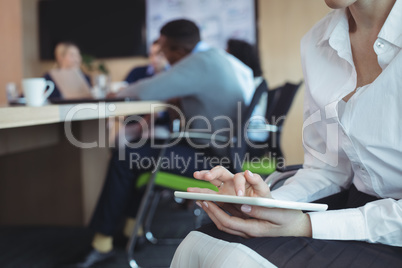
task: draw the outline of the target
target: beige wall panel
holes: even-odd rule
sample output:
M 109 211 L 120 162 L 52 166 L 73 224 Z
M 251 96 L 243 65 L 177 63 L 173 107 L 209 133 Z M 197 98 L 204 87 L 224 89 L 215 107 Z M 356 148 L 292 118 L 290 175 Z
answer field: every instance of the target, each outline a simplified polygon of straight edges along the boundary
M 1 60 L 0 69 L 0 104 L 7 104 L 6 89 L 6 84 L 9 82 L 13 82 L 19 85 L 22 77 L 22 66 L 21 21 L 21 6 L 19 0 L 0 0 L 0 62 Z
M 329 12 L 329 8 L 326 6 L 324 1 L 310 0 L 259 0 L 259 43 L 262 66 L 265 78 L 268 80 L 270 88 L 274 88 L 288 81 L 296 83 L 303 78 L 301 66 L 300 51 L 300 41 L 303 35 L 317 22 Z M 284 125 L 282 140 L 281 144 L 286 158 L 286 164 L 299 164 L 303 162 L 303 151 L 301 133 L 303 118 L 303 105 L 304 85 L 299 91 L 295 98 L 292 106 Z
M 20 0 L 22 4 L 22 13 L 23 45 L 23 74 L 24 78 L 27 78 L 40 76 L 40 73 L 37 73 L 38 69 L 39 49 L 39 45 L 38 36 L 39 32 L 38 30 L 39 26 L 38 21 L 37 7 L 38 5 L 37 0 Z

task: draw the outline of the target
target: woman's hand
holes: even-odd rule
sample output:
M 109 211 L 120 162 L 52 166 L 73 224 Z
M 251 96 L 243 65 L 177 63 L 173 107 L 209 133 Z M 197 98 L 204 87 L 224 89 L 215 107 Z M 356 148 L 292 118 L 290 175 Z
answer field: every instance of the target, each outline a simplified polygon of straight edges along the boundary
M 211 182 L 214 185 L 218 187 L 218 192 L 209 189 L 201 188 L 188 188 L 187 191 L 192 192 L 213 194 L 236 195 L 236 191 L 235 191 L 233 178 L 236 176 L 230 172 L 225 168 L 221 166 L 217 166 L 212 169 L 194 172 L 194 178 Z M 240 211 L 240 207 L 241 206 L 227 203 L 218 203 L 221 208 L 229 212 L 233 215 L 240 217 L 244 217 L 243 213 Z M 201 203 L 198 200 L 197 202 L 196 202 L 198 206 L 202 207 Z
M 232 195 L 236 195 L 233 182 L 234 174 L 233 174 L 225 168 L 221 166 L 217 166 L 210 170 L 195 171 L 193 177 L 200 180 L 208 181 L 214 185 L 218 187 L 218 192 L 220 194 Z M 188 188 L 187 191 L 191 192 L 208 193 L 213 194 L 217 194 L 217 192 L 209 189 L 197 188 Z
M 197 179 L 208 181 L 210 182 L 219 188 L 218 192 L 209 189 L 195 188 L 188 188 L 187 191 L 192 192 L 214 194 L 235 195 L 240 196 L 265 197 L 271 197 L 269 188 L 259 175 L 254 175 L 249 171 L 238 173 L 234 175 L 225 168 L 221 166 L 217 166 L 210 170 L 196 171 L 193 176 Z M 227 203 L 223 203 L 219 202 L 218 204 L 223 210 L 228 212 L 232 215 L 242 218 L 247 218 L 249 217 L 240 210 L 240 205 Z M 246 173 L 249 179 L 247 180 L 244 178 Z M 198 205 L 202 207 L 201 203 L 197 202 Z
M 197 202 L 206 212 L 219 229 L 228 233 L 240 236 L 246 238 L 268 236 L 304 236 L 311 237 L 311 223 L 308 215 L 298 210 L 267 208 L 257 206 L 224 204 L 218 204 L 208 201 Z M 209 171 L 206 170 L 193 173 L 195 178 L 208 181 L 220 188 L 218 193 L 209 189 L 189 188 L 188 191 L 193 192 L 236 195 L 241 196 L 262 197 L 271 198 L 269 187 L 262 179 L 259 175 L 247 171 L 243 173 L 233 174 L 221 166 L 218 166 Z M 231 215 L 227 214 L 227 210 Z
M 249 217 L 240 217 L 236 215 L 229 215 L 217 205 L 215 203 L 208 201 L 203 201 L 201 205 L 204 210 L 215 224 L 219 230 L 246 238 L 257 237 L 297 236 L 311 237 L 312 235 L 310 219 L 308 215 L 299 210 L 282 209 L 274 208 L 267 208 L 255 206 L 243 205 L 241 207 L 241 211 Z
M 210 170 L 198 171 L 194 172 L 194 178 L 211 182 L 213 184 L 219 188 L 218 194 L 233 195 L 241 196 L 264 197 L 271 197 L 270 191 L 268 186 L 259 175 L 255 175 L 249 171 L 242 173 L 233 174 L 225 168 L 221 166 L 217 166 Z M 193 192 L 206 193 L 217 194 L 213 190 L 197 188 L 188 188 L 188 192 Z M 246 181 L 246 175 L 248 178 Z

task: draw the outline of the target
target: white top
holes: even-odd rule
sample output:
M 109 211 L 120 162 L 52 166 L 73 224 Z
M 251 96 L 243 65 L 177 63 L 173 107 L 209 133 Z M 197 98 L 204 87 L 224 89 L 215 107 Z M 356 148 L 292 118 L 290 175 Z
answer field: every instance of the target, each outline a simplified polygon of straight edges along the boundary
M 238 77 L 238 81 L 242 86 L 244 102 L 247 106 L 251 103 L 255 90 L 259 84 L 256 87 L 256 80 L 251 80 L 253 73 L 251 69 L 237 58 L 230 54 L 227 54 L 228 58 L 232 64 L 234 73 Z M 203 41 L 199 41 L 192 51 L 192 53 L 195 53 L 207 51 L 212 48 L 207 43 Z
M 301 45 L 303 69 L 306 85 L 303 132 L 303 141 L 305 149 L 305 158 L 304 167 L 281 188 L 273 192 L 274 198 L 297 201 L 311 201 L 337 193 L 354 183 L 358 190 L 383 199 L 369 203 L 360 208 L 310 213 L 312 225 L 313 237 L 320 239 L 358 240 L 402 246 L 402 180 L 402 52 L 402 0 L 397 0 L 373 46 L 382 70 L 378 78 L 369 85 L 360 88 L 346 104 L 341 121 L 337 107 L 342 99 L 356 88 L 356 71 L 353 61 L 349 38 L 347 17 L 345 10 L 334 10 L 309 31 L 303 39 Z

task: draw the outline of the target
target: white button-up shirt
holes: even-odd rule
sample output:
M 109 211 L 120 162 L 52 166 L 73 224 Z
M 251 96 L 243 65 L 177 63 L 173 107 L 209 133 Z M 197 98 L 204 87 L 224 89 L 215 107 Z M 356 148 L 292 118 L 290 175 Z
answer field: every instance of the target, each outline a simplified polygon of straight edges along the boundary
M 402 59 L 402 0 L 397 0 L 373 45 L 382 73 L 370 84 L 360 88 L 345 105 L 342 116 L 338 113 L 341 100 L 356 88 L 357 77 L 352 55 L 346 10 L 336 10 L 330 13 L 307 33 L 301 44 L 303 70 L 306 83 L 303 134 L 305 153 L 304 167 L 281 188 L 273 192 L 273 197 L 277 199 L 300 201 L 312 201 L 334 194 L 350 187 L 353 182 L 360 191 L 383 199 L 371 202 L 360 208 L 310 213 L 313 237 L 319 239 L 360 240 L 391 245 L 402 246 Z

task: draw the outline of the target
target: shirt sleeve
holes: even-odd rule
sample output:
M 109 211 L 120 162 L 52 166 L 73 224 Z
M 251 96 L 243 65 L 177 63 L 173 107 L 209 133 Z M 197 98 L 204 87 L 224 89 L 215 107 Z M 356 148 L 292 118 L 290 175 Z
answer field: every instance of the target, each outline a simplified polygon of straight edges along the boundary
M 353 175 L 351 164 L 346 155 L 338 144 L 338 131 L 339 124 L 330 119 L 325 119 L 324 111 L 318 110 L 310 107 L 314 107 L 312 98 L 308 92 L 308 84 L 306 84 L 303 131 L 304 159 L 303 169 L 301 169 L 292 177 L 288 179 L 282 187 L 272 192 L 272 196 L 276 199 L 303 202 L 310 202 L 339 192 L 350 187 Z
M 311 221 L 313 234 L 313 238 L 319 239 L 338 240 L 358 240 L 373 243 L 379 243 L 402 247 L 402 200 L 386 199 L 376 201 L 371 202 L 360 208 L 339 210 L 320 212 L 313 212 L 309 213 Z
M 143 100 L 166 100 L 195 94 L 200 88 L 199 83 L 205 83 L 207 79 L 202 76 L 206 67 L 202 59 L 199 55 L 195 54 L 194 55 L 190 55 L 173 66 L 170 69 L 151 78 L 144 78 L 135 83 L 131 84 L 125 89 L 118 93 L 117 97 L 128 97 L 137 98 Z M 199 85 L 194 86 L 195 82 Z

